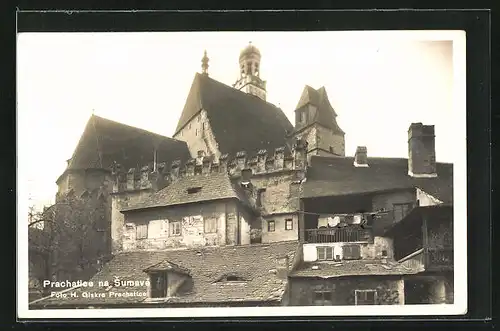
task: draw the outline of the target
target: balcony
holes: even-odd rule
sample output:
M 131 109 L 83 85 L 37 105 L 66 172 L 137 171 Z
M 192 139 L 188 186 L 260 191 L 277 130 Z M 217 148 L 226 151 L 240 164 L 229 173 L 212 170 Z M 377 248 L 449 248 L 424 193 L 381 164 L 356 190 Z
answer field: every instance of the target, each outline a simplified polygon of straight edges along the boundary
M 444 248 L 422 248 L 407 256 L 399 260 L 398 262 L 410 268 L 415 269 L 421 268 L 423 272 L 424 271 L 430 271 L 451 270 L 453 267 L 453 249 L 448 247 Z
M 371 234 L 371 227 L 345 227 L 343 228 L 332 228 L 310 229 L 305 229 L 305 242 L 310 243 L 324 243 L 347 242 L 357 242 L 370 241 L 372 237 Z

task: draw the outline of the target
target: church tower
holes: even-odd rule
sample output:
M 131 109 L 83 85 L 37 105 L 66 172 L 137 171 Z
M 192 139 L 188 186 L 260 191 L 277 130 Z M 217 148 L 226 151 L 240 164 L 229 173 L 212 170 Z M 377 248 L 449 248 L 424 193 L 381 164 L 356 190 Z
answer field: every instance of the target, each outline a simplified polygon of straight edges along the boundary
M 241 51 L 239 58 L 239 63 L 240 71 L 239 78 L 233 87 L 248 94 L 254 95 L 265 101 L 266 99 L 266 82 L 260 78 L 260 65 L 261 55 L 259 50 L 250 42 L 248 46 Z
M 304 89 L 295 111 L 295 127 L 292 136 L 296 138 L 302 138 L 308 142 L 308 155 L 339 156 L 345 156 L 345 134 L 338 124 L 336 120 L 337 115 L 330 103 L 324 86 L 317 90 L 307 85 Z

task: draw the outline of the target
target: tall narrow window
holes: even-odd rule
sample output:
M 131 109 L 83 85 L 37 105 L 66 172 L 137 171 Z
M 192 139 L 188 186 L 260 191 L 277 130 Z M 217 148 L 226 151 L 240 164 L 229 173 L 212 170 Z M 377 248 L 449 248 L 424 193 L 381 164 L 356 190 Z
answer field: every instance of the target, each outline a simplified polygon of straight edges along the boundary
M 268 232 L 274 232 L 275 230 L 275 221 L 273 220 L 269 220 L 268 223 Z
M 376 290 L 355 290 L 355 304 L 358 305 L 375 305 L 376 303 Z
M 146 239 L 147 237 L 148 229 L 148 225 L 146 224 L 141 224 L 136 226 L 136 239 Z
M 195 135 L 198 136 L 198 129 L 195 129 Z
M 293 228 L 293 219 L 286 219 L 285 222 L 285 230 L 292 230 Z
M 205 218 L 204 221 L 204 232 L 207 233 L 213 233 L 217 232 L 217 219 L 215 218 Z
M 178 236 L 181 235 L 181 222 L 177 222 L 179 221 L 175 222 L 170 222 L 170 235 L 174 236 Z

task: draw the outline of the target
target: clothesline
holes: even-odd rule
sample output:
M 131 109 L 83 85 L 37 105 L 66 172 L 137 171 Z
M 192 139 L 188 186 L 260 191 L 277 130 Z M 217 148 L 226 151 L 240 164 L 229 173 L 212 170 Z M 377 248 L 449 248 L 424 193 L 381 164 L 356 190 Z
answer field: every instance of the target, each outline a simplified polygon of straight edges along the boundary
M 349 213 L 318 213 L 302 211 L 298 211 L 298 213 L 303 214 L 321 216 L 345 216 L 364 215 L 382 215 L 387 214 L 390 212 L 389 211 L 369 212 Z

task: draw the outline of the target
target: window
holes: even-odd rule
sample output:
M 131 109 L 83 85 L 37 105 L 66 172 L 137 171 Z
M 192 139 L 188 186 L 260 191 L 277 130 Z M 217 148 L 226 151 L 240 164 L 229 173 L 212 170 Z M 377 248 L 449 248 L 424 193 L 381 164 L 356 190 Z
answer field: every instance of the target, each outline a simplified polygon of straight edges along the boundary
M 166 272 L 160 272 L 156 273 L 151 273 L 150 275 L 151 291 L 151 297 L 154 298 L 162 298 L 167 297 L 167 276 Z
M 317 306 L 333 305 L 332 304 L 332 292 L 328 290 L 315 290 L 313 294 L 313 304 Z
M 202 187 L 191 187 L 193 188 L 188 188 L 187 190 L 188 194 L 193 194 L 201 191 Z
M 387 257 L 387 250 L 382 250 L 382 257 Z
M 195 135 L 198 136 L 198 129 L 195 129 Z
M 213 233 L 217 232 L 217 219 L 215 218 L 208 218 L 204 219 L 204 232 L 207 233 Z
M 146 239 L 147 237 L 148 228 L 147 224 L 139 224 L 141 225 L 137 225 L 136 230 L 136 239 Z
M 147 237 L 150 238 L 158 238 L 168 236 L 168 228 L 167 226 L 168 224 L 166 220 L 150 220 L 148 226 L 148 233 Z
M 275 230 L 275 222 L 274 220 L 270 220 L 269 222 L 268 220 L 268 232 L 274 232 Z
M 394 218 L 397 222 L 398 221 L 402 219 L 409 213 L 412 208 L 412 203 L 400 203 L 396 204 L 393 204 L 394 214 Z
M 285 230 L 292 230 L 293 228 L 293 220 L 291 219 L 286 219 L 285 222 Z
M 301 123 L 305 123 L 306 121 L 306 112 L 303 110 L 299 112 L 299 122 Z
M 333 154 L 334 152 L 334 151 L 332 146 L 329 147 L 329 152 Z
M 343 259 L 348 260 L 352 260 L 359 259 L 361 258 L 360 247 L 359 245 L 346 245 L 342 247 L 343 251 Z
M 202 123 L 202 128 L 204 131 L 205 127 L 205 123 Z
M 321 247 L 317 247 L 317 259 L 321 261 L 324 260 L 334 260 L 334 247 L 332 246 L 319 246 Z
M 355 305 L 375 305 L 376 303 L 376 290 L 355 290 Z
M 170 235 L 174 236 L 178 236 L 181 235 L 181 222 L 177 222 L 179 221 L 175 222 L 171 222 L 170 225 Z

